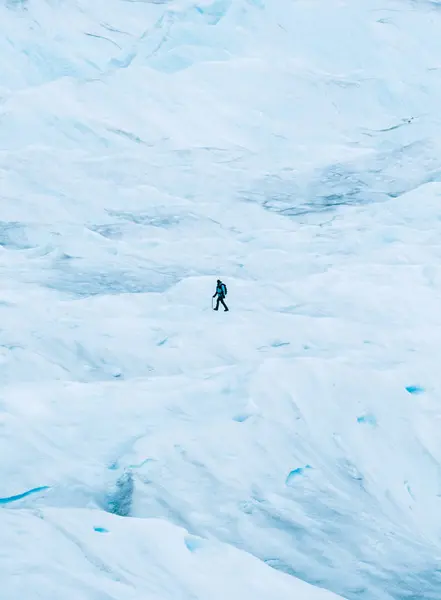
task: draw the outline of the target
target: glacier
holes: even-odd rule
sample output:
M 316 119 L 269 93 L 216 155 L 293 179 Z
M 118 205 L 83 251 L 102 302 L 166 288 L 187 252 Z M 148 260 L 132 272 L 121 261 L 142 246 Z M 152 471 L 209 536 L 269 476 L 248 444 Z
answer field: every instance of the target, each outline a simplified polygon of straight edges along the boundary
M 441 381 L 438 356 L 441 340 L 441 116 L 441 2 L 434 0 L 143 0 L 3 0 L 0 6 L 0 475 L 1 600 L 218 600 L 251 597 L 256 600 L 441 600 Z M 229 314 L 212 312 L 210 299 L 218 276 L 228 284 Z

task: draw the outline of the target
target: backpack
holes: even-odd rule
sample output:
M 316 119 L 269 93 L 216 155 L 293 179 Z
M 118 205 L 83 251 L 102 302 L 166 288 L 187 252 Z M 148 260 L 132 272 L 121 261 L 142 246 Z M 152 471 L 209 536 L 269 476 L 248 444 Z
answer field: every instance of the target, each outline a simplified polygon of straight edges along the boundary
M 227 292 L 227 286 L 223 283 L 221 283 L 221 288 L 224 295 L 226 298 Z

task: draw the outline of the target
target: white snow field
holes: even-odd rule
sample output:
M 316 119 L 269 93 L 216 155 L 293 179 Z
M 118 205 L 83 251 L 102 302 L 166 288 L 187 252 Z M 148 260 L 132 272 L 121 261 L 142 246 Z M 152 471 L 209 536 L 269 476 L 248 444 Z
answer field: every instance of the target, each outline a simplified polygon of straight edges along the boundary
M 349 600 L 441 600 L 441 2 L 432 0 L 150 0 L 1 0 L 0 13 L 0 600 Z M 227 282 L 230 313 L 210 310 L 217 277 Z

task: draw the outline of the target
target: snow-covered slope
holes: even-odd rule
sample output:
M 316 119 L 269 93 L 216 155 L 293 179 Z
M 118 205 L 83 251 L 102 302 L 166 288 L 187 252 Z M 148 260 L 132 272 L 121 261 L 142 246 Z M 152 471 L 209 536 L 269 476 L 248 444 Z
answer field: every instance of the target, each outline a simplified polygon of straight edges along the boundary
M 439 116 L 441 53 L 441 3 L 432 1 L 242 0 L 131 2 L 123 0 L 5 0 L 0 7 L 0 522 L 2 600 L 110 600 L 312 599 L 392 600 L 441 599 L 441 466 L 439 349 L 441 340 L 441 130 Z M 218 276 L 227 281 L 229 314 L 211 312 L 211 299 Z

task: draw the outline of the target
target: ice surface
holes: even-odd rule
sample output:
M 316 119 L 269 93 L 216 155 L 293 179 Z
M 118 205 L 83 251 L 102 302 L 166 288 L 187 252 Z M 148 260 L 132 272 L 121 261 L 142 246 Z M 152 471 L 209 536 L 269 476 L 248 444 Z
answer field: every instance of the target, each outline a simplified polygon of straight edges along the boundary
M 241 0 L 131 2 L 123 0 L 5 0 L 0 7 L 0 475 L 1 600 L 216 600 L 252 598 L 258 600 L 330 600 L 338 595 L 351 600 L 439 600 L 441 596 L 441 420 L 439 352 L 441 337 L 441 132 L 439 112 L 441 93 L 441 3 L 433 1 Z M 218 276 L 227 282 L 229 314 L 212 312 L 210 299 Z

